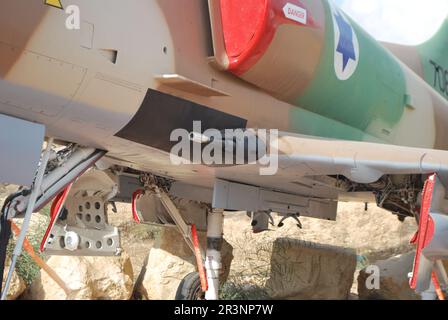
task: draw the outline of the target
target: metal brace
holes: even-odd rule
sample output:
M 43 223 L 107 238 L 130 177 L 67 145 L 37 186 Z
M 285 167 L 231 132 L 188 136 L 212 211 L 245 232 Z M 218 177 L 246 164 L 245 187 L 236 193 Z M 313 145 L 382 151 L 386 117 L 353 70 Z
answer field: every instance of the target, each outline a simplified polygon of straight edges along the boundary
M 160 200 L 163 205 L 174 222 L 178 230 L 184 238 L 187 244 L 194 253 L 195 249 L 191 232 L 191 228 L 185 221 L 180 213 L 178 209 L 167 193 L 163 191 L 156 185 L 152 185 L 151 188 Z

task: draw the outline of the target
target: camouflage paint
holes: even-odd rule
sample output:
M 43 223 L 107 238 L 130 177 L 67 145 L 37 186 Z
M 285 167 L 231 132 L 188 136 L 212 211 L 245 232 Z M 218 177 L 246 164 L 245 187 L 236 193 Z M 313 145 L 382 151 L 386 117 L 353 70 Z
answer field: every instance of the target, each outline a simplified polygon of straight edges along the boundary
M 323 137 L 346 140 L 377 142 L 381 142 L 383 141 L 370 135 L 356 128 L 350 126 L 343 123 L 317 114 L 301 108 L 293 108 L 290 112 L 291 131 L 307 135 Z
M 337 78 L 334 67 L 335 38 L 330 5 L 326 0 L 326 22 L 325 43 L 320 63 L 316 71 L 315 77 L 302 96 L 297 98 L 295 104 L 303 107 L 313 112 L 335 120 L 353 128 L 352 130 L 334 126 L 330 131 L 325 127 L 319 128 L 322 122 L 316 121 L 313 134 L 320 136 L 339 138 L 345 134 L 347 139 L 362 140 L 367 136 L 358 132 L 365 132 L 373 120 L 379 121 L 392 126 L 401 120 L 405 106 L 406 83 L 402 68 L 392 55 L 387 51 L 353 21 L 349 19 L 358 39 L 360 50 L 358 68 L 348 80 L 342 81 Z M 309 126 L 303 126 L 303 121 L 300 121 L 295 111 L 291 111 L 290 127 L 294 131 L 303 132 Z M 378 132 L 371 132 L 371 134 L 379 138 L 385 138 Z
M 448 17 L 439 30 L 432 39 L 417 47 L 417 51 L 419 52 L 421 59 L 421 63 L 423 67 L 423 75 L 426 82 L 432 86 L 444 97 L 448 100 Z

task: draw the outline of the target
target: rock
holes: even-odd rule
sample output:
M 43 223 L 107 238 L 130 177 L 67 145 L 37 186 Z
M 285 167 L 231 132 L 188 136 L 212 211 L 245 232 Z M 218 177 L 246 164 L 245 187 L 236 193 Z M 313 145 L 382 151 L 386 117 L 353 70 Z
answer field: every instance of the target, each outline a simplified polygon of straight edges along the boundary
M 90 272 L 92 281 L 94 282 L 93 291 L 93 299 L 124 300 L 130 299 L 133 289 L 133 269 L 130 258 L 129 256 L 125 255 L 120 258 L 115 259 L 105 258 L 87 258 L 90 262 L 91 268 Z
M 26 289 L 26 284 L 24 280 L 19 277 L 16 271 L 14 271 L 13 274 L 8 292 L 7 296 L 7 300 L 15 300 L 19 298 L 24 292 Z M 10 264 L 10 261 L 7 261 L 6 264 L 4 272 L 3 280 L 3 284 L 2 288 L 4 288 L 4 286 L 8 272 Z
M 409 281 L 408 274 L 412 271 L 415 252 L 410 252 L 410 253 L 397 256 L 390 259 L 377 261 L 374 265 L 379 267 L 380 276 L 379 289 L 369 289 L 366 287 L 367 279 L 371 274 L 365 269 L 361 270 L 358 280 L 358 294 L 360 299 L 367 300 L 420 300 L 420 298 L 409 286 Z
M 326 245 L 320 245 L 303 241 L 284 238 L 280 238 L 275 241 L 272 249 L 270 277 L 267 281 L 266 286 L 266 290 L 269 296 L 274 299 L 307 300 L 315 300 L 330 299 L 335 300 L 348 299 L 352 285 L 356 264 L 356 256 L 354 251 Z
M 17 192 L 18 188 L 18 186 L 9 184 L 0 184 L 0 204 L 3 204 L 3 201 L 11 194 Z
M 164 227 L 161 231 L 149 255 L 145 274 L 140 289 L 143 296 L 150 300 L 174 300 L 179 284 L 186 275 L 197 270 L 195 258 L 192 252 L 177 229 L 169 227 Z M 223 271 L 221 277 L 222 282 L 226 281 L 230 271 L 230 267 L 233 256 L 233 248 L 224 240 L 222 251 L 222 259 Z M 205 247 L 206 237 L 206 233 L 198 232 L 199 241 L 204 249 Z
M 67 285 L 72 291 L 68 296 L 44 271 L 41 271 L 40 278 L 36 280 L 28 291 L 26 298 L 32 300 L 126 300 L 131 297 L 133 289 L 133 272 L 131 263 L 129 258 L 125 253 L 120 257 L 76 257 L 54 256 L 47 261 L 48 265 L 65 281 Z

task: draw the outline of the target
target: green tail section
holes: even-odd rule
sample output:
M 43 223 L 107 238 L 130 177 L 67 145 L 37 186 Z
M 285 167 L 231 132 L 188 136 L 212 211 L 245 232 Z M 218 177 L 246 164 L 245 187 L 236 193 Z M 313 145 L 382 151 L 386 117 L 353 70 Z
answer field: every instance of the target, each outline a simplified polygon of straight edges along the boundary
M 421 55 L 424 72 L 425 80 L 448 100 L 448 17 L 447 17 L 438 32 L 428 41 L 419 46 L 419 51 Z

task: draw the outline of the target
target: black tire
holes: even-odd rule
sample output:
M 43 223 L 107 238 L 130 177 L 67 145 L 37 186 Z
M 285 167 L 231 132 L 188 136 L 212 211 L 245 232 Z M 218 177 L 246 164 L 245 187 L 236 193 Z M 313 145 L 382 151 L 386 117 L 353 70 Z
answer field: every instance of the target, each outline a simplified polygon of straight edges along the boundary
M 205 300 L 205 295 L 202 291 L 201 286 L 199 274 L 198 272 L 194 272 L 187 275 L 181 282 L 176 293 L 175 299 L 180 301 L 183 300 L 193 301 L 198 300 Z

